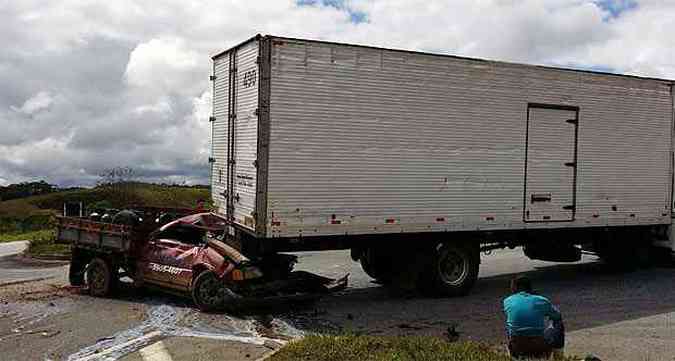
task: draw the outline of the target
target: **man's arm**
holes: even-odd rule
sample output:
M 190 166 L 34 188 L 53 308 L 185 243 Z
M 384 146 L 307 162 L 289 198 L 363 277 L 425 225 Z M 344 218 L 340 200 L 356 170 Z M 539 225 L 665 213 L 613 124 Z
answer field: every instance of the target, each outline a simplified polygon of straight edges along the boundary
M 510 301 L 509 298 L 505 298 L 502 302 L 502 308 L 506 319 L 505 326 L 506 333 L 509 338 L 512 334 L 512 326 L 510 323 L 509 314 L 508 309 L 509 311 L 509 305 Z
M 551 320 L 556 321 L 560 321 L 561 319 L 561 314 L 557 307 L 552 305 L 549 300 L 548 304 L 549 308 L 547 315 Z

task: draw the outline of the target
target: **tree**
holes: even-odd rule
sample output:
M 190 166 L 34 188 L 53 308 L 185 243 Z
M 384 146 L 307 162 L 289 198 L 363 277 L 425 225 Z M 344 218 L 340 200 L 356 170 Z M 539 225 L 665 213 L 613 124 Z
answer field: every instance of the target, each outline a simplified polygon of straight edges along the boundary
M 134 169 L 130 167 L 116 167 L 103 170 L 99 175 L 100 179 L 97 183 L 97 188 L 101 188 L 109 192 L 109 196 L 106 197 L 109 202 L 118 207 L 126 207 L 132 204 L 136 198 L 135 193 L 135 188 L 137 188 L 138 184 L 135 180 L 136 175 Z
M 50 184 L 43 180 L 33 182 L 24 182 L 16 184 L 11 184 L 5 187 L 0 187 L 0 201 L 22 198 L 38 195 L 52 193 L 60 190 L 54 185 Z

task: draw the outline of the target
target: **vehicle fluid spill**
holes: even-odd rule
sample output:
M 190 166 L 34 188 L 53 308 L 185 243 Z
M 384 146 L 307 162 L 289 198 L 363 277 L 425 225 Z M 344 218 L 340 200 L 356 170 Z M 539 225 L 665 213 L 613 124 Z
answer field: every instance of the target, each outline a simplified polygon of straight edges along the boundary
M 239 342 L 257 345 L 263 345 L 270 342 L 279 345 L 286 342 L 280 339 L 298 338 L 302 335 L 301 331 L 295 330 L 289 323 L 282 321 L 278 321 L 277 337 L 273 337 L 274 334 L 266 333 L 267 337 L 263 336 L 257 331 L 256 320 L 252 318 L 239 318 L 224 314 L 203 314 L 191 308 L 164 304 L 158 304 L 150 307 L 147 313 L 147 318 L 138 326 L 99 340 L 94 344 L 84 348 L 68 357 L 67 361 L 90 360 L 116 360 L 128 354 L 136 351 L 160 339 L 168 337 L 194 337 Z
M 57 315 L 66 311 L 72 306 L 72 302 L 65 300 L 59 300 L 46 303 L 31 302 L 25 303 L 8 303 L 0 304 L 0 317 L 6 317 L 11 319 L 13 324 L 12 328 L 6 333 L 0 334 L 0 341 L 13 337 L 31 333 L 44 332 L 49 334 L 54 325 L 43 323 L 47 318 Z

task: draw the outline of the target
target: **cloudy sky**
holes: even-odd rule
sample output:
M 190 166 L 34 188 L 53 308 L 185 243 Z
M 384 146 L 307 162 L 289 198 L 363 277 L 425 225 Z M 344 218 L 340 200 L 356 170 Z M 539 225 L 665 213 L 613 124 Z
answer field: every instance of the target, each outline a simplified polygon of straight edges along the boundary
M 192 1 L 188 0 L 112 1 L 63 0 L 59 1 L 0 0 L 0 184 L 42 179 L 61 185 L 91 185 L 105 168 L 130 165 L 142 179 L 153 181 L 204 183 L 208 181 L 210 93 L 210 56 L 257 33 L 328 40 L 513 61 L 564 66 L 675 79 L 675 1 L 665 0 L 352 0 Z

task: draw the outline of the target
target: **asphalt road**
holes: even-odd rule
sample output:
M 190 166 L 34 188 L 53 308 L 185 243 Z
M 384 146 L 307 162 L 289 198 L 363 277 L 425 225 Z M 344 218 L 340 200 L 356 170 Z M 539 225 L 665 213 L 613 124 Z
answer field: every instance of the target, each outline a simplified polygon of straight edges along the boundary
M 59 286 L 65 284 L 65 273 L 49 280 L 0 287 L 0 358 L 15 360 L 187 360 L 198 359 L 253 360 L 277 347 L 280 343 L 308 332 L 353 332 L 396 335 L 420 334 L 441 336 L 448 326 L 456 327 L 461 339 L 481 340 L 498 345 L 503 342 L 503 318 L 500 301 L 508 292 L 509 280 L 515 274 L 526 272 L 534 281 L 535 288 L 559 305 L 564 316 L 568 333 L 566 352 L 583 356 L 591 352 L 604 360 L 672 360 L 675 353 L 675 335 L 671 320 L 675 312 L 675 288 L 671 287 L 675 269 L 657 268 L 624 274 L 611 273 L 591 256 L 576 265 L 529 261 L 519 250 L 506 250 L 482 257 L 480 279 L 472 293 L 464 298 L 421 298 L 395 294 L 372 282 L 345 251 L 301 253 L 298 268 L 336 277 L 350 272 L 350 288 L 338 294 L 325 297 L 313 305 L 292 309 L 269 310 L 267 315 L 244 315 L 204 314 L 195 310 L 188 300 L 154 293 L 140 293 L 125 289 L 114 299 L 93 298 Z
M 609 270 L 593 256 L 584 255 L 582 261 L 574 264 L 563 264 L 528 260 L 520 249 L 495 251 L 492 255 L 483 255 L 479 280 L 471 294 L 460 298 L 424 298 L 395 295 L 369 280 L 357 264 L 350 261 L 348 252 L 302 253 L 300 268 L 313 269 L 321 268 L 329 277 L 350 272 L 352 288 L 340 294 L 322 299 L 311 313 L 296 315 L 297 323 L 304 324 L 305 330 L 329 331 L 345 331 L 392 335 L 417 334 L 442 336 L 447 327 L 454 326 L 463 340 L 479 340 L 501 345 L 504 341 L 504 318 L 501 308 L 501 301 L 509 292 L 510 280 L 517 274 L 526 274 L 532 279 L 536 291 L 548 297 L 559 306 L 563 315 L 567 332 L 566 353 L 581 356 L 593 354 L 604 360 L 649 361 L 660 360 L 675 360 L 675 330 L 672 325 L 675 314 L 675 290 L 672 286 L 675 268 L 656 268 L 628 273 L 618 273 Z
M 60 278 L 67 272 L 65 262 L 35 262 L 19 256 L 28 246 L 28 241 L 17 241 L 13 242 L 0 243 L 0 286 L 12 283 L 43 279 Z

